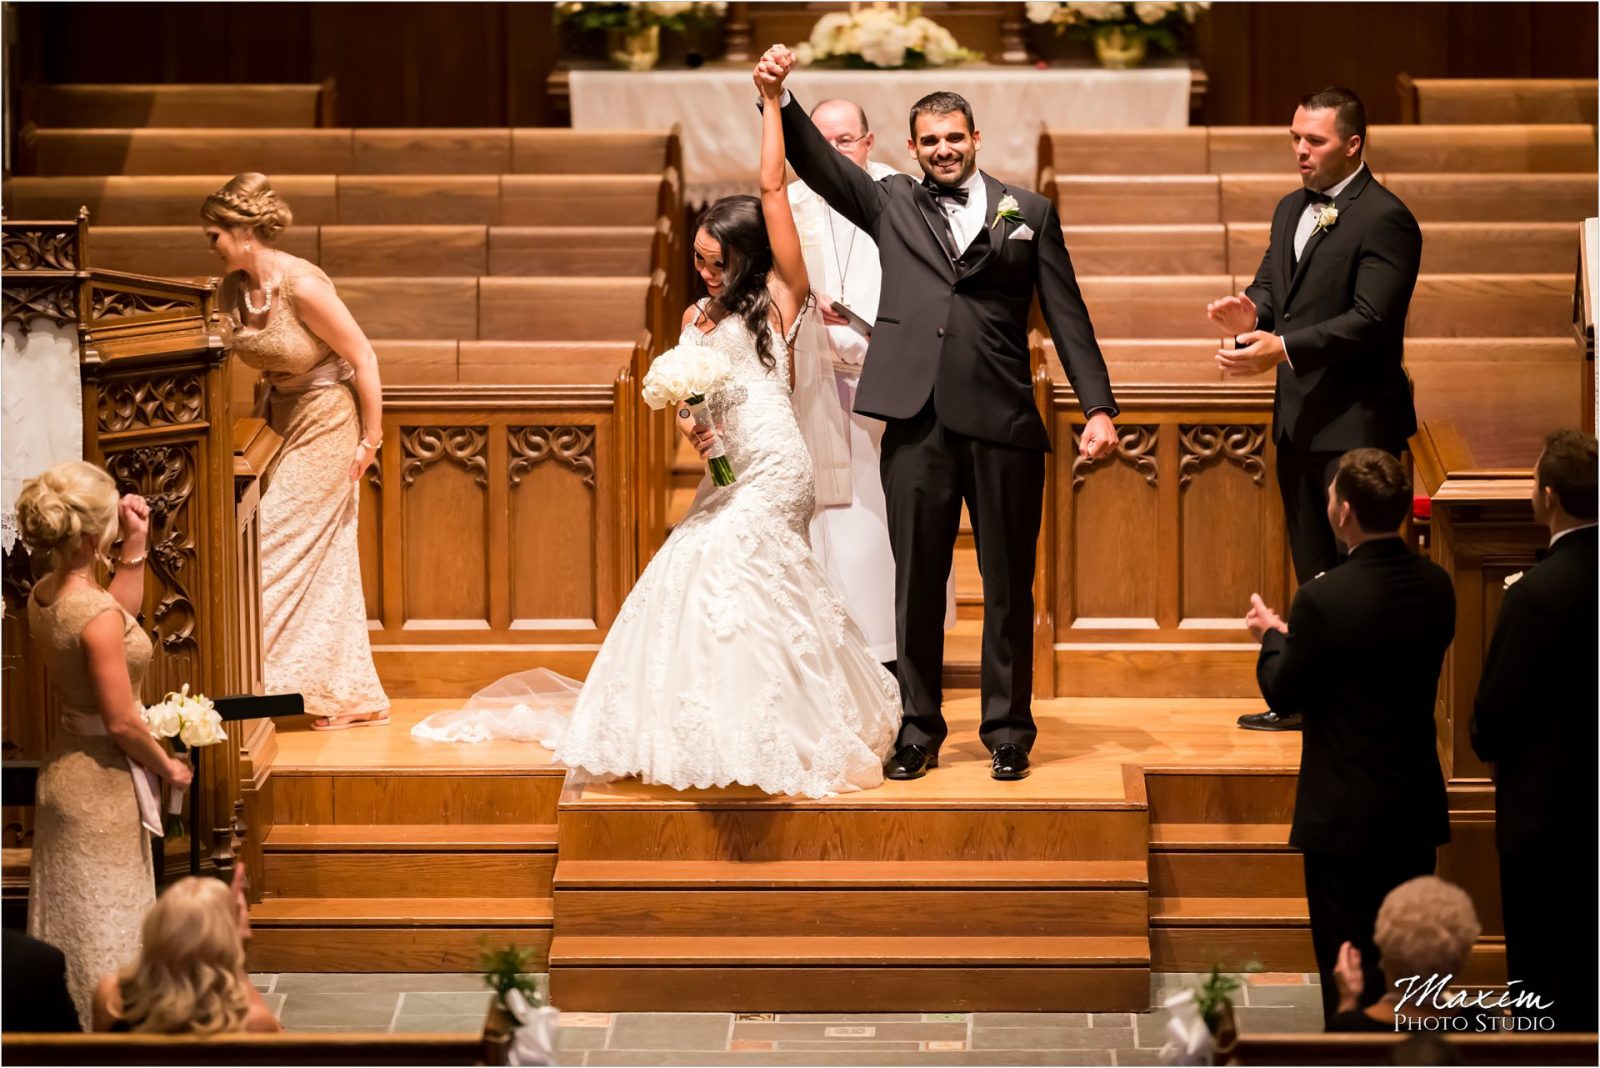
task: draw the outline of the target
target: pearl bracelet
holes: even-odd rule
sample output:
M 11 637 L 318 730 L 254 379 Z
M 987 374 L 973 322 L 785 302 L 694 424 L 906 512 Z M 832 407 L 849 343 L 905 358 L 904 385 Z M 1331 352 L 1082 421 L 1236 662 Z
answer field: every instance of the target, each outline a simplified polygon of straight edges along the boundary
M 370 443 L 364 437 L 359 440 L 360 446 L 376 451 L 381 447 L 381 440 L 377 443 Z

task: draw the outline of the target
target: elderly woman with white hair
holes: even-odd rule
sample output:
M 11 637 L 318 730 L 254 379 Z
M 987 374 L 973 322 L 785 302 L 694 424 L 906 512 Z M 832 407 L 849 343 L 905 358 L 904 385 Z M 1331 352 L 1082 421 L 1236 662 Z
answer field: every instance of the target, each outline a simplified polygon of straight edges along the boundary
M 1391 1032 L 1410 1029 L 1407 1021 L 1425 1017 L 1457 1016 L 1457 1009 L 1441 1006 L 1448 996 L 1443 993 L 1451 978 L 1460 973 L 1481 930 L 1471 899 L 1461 888 L 1431 875 L 1407 880 L 1386 895 L 1377 917 L 1373 935 L 1388 988 L 1380 999 L 1365 1009 L 1359 1008 L 1365 982 L 1359 952 L 1349 941 L 1342 944 L 1335 972 L 1340 994 L 1338 1013 L 1328 1022 L 1327 1031 Z

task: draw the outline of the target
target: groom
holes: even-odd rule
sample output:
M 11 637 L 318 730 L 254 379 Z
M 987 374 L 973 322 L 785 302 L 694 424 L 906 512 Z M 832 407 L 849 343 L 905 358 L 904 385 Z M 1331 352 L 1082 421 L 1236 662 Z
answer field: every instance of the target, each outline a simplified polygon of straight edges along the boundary
M 841 156 L 823 137 L 787 90 L 781 100 L 788 159 L 801 180 L 877 242 L 884 282 L 856 400 L 855 412 L 885 420 L 881 467 L 896 574 L 897 671 L 903 703 L 902 728 L 885 776 L 892 779 L 918 779 L 934 766 L 948 728 L 941 713 L 944 594 L 964 500 L 970 513 L 984 587 L 980 736 L 991 753 L 994 779 L 1025 778 L 1036 731 L 1031 713 L 1033 578 L 1049 437 L 1034 402 L 1027 337 L 1029 309 L 1036 293 L 1075 393 L 1088 416 L 1080 450 L 1097 459 L 1116 449 L 1115 404 L 1106 370 L 1068 258 L 1054 204 L 1027 190 L 1009 188 L 975 166 L 981 139 L 966 100 L 951 92 L 929 94 L 912 107 L 908 148 L 926 177 L 921 182 L 900 173 L 876 181 Z M 781 85 L 794 65 L 794 54 L 779 44 L 766 52 L 755 71 L 757 81 Z

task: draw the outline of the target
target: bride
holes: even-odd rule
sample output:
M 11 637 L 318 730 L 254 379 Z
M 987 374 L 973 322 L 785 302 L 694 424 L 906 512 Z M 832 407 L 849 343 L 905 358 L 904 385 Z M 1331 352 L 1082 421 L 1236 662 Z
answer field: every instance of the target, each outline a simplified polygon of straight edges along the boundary
M 695 264 L 711 296 L 685 310 L 680 345 L 712 345 L 730 358 L 731 381 L 709 400 L 737 481 L 720 489 L 703 479 L 694 503 L 627 597 L 582 686 L 542 670 L 510 676 L 478 694 L 466 710 L 436 714 L 413 729 L 418 737 L 458 742 L 503 737 L 540 741 L 585 779 L 628 777 L 681 789 L 744 784 L 774 794 L 818 797 L 877 786 L 901 718 L 896 682 L 875 659 L 811 551 L 807 534 L 816 499 L 813 465 L 791 403 L 795 374 L 790 351 L 810 293 L 805 264 L 784 184 L 784 149 L 778 97 L 764 84 L 760 195 L 723 198 L 706 211 L 694 238 Z M 702 448 L 692 420 L 680 411 L 679 430 Z

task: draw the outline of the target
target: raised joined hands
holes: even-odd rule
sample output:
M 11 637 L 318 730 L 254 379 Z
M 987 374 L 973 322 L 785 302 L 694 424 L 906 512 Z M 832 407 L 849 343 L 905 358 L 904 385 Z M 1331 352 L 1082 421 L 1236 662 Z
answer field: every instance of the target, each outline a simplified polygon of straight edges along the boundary
M 784 80 L 793 68 L 796 60 L 794 53 L 783 44 L 775 44 L 768 48 L 759 61 L 754 72 L 754 81 L 763 98 L 767 100 L 781 100 Z

